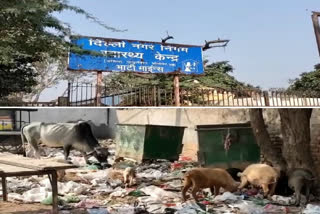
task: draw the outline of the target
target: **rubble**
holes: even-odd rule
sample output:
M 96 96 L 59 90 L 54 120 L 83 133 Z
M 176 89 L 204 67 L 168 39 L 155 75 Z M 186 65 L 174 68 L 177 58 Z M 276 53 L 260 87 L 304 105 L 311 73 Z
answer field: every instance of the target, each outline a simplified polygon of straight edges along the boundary
M 219 213 L 250 214 L 277 213 L 286 213 L 297 210 L 306 214 L 311 213 L 320 213 L 320 206 L 308 204 L 304 210 L 289 206 L 294 203 L 293 197 L 286 197 L 274 195 L 270 201 L 261 197 L 257 190 L 249 190 L 245 192 L 232 193 L 226 192 L 216 197 L 212 196 L 208 188 L 204 190 L 200 198 L 200 203 L 196 203 L 194 200 L 182 201 L 181 192 L 183 174 L 190 169 L 200 165 L 185 157 L 178 161 L 172 162 L 164 160 L 157 160 L 138 164 L 129 160 L 125 160 L 114 164 L 114 168 L 121 169 L 128 167 L 135 167 L 137 174 L 137 184 L 127 189 L 120 178 L 110 177 L 113 169 L 100 169 L 91 166 L 87 166 L 83 158 L 79 152 L 75 151 L 71 151 L 70 157 L 72 162 L 80 168 L 66 170 L 63 177 L 58 183 L 59 198 L 61 202 L 60 207 L 64 213 L 68 213 L 68 210 L 77 208 L 86 210 L 87 213 L 94 214 L 142 214 L 155 213 L 178 214 Z M 7 179 L 9 194 L 9 200 L 21 201 L 25 203 L 36 202 L 46 204 L 52 203 L 51 192 L 51 185 L 47 176 L 21 177 L 23 178 L 12 177 Z M 59 159 L 63 159 L 63 154 L 61 150 L 47 148 L 45 151 L 48 157 L 53 157 Z M 114 153 L 115 146 L 111 140 L 105 140 L 102 144 L 109 147 L 112 155 L 109 158 L 111 164 L 115 161 Z M 92 163 L 96 160 L 91 159 Z

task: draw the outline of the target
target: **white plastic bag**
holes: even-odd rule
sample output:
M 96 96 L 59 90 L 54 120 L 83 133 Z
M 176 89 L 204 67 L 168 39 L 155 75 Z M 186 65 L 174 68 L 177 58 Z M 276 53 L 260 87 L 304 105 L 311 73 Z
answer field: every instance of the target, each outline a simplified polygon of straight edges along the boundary
M 22 198 L 23 196 L 23 201 L 30 202 L 40 202 L 45 199 L 49 196 L 52 195 L 52 192 L 47 191 L 45 187 L 38 187 L 40 188 L 35 188 L 30 190 L 23 193 Z
M 286 197 L 278 195 L 273 195 L 271 198 L 273 202 L 276 202 L 277 204 L 284 205 L 291 205 L 295 203 L 295 199 L 291 197 Z
M 263 208 L 262 207 L 257 205 L 250 201 L 242 201 L 241 203 L 234 205 L 234 207 L 238 207 L 239 208 L 241 212 L 239 213 L 244 214 L 263 214 L 264 212 Z
M 163 189 L 156 186 L 151 185 L 151 186 L 144 187 L 140 189 L 140 190 L 146 194 L 151 196 L 152 197 L 162 200 L 169 199 L 174 199 L 182 197 L 180 195 L 176 193 L 163 190 Z
M 244 196 L 237 196 L 229 192 L 225 192 L 221 195 L 219 195 L 214 198 L 214 201 L 236 201 L 245 199 L 242 197 Z
M 110 197 L 123 197 L 127 195 L 128 193 L 126 189 L 122 189 L 121 187 L 117 187 L 114 191 L 114 192 L 110 194 Z
M 304 210 L 303 209 L 303 214 L 313 214 L 320 213 L 320 206 L 318 205 L 308 204 Z

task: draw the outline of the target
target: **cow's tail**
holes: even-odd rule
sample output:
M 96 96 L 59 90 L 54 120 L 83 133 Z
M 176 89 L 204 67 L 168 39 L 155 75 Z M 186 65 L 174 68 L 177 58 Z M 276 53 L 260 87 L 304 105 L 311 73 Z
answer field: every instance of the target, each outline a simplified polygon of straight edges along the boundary
M 22 125 L 21 132 L 21 136 L 22 146 L 23 152 L 23 156 L 26 157 L 26 143 L 28 142 L 26 136 L 24 134 L 23 129 L 28 125 L 24 125 L 23 127 Z

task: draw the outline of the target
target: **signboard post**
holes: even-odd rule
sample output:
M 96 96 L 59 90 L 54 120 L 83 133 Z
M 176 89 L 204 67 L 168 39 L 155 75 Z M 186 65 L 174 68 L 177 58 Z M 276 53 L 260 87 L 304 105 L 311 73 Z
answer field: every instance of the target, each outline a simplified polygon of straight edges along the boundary
M 103 76 L 101 71 L 98 71 L 97 74 L 97 81 L 96 96 L 96 106 L 101 106 L 101 102 L 102 86 Z
M 174 79 L 175 105 L 180 107 L 179 84 L 179 74 L 190 75 L 199 75 L 204 73 L 202 57 L 202 46 L 197 46 L 177 44 L 133 40 L 129 40 L 89 37 L 72 37 L 72 43 L 86 50 L 95 52 L 99 54 L 82 54 L 70 53 L 68 69 L 72 70 L 93 71 L 97 72 L 97 81 L 96 104 L 101 106 L 101 98 L 102 72 L 126 72 L 164 74 L 174 74 Z
M 178 75 L 174 75 L 174 79 L 173 83 L 174 87 L 174 94 L 175 106 L 180 106 L 180 92 L 179 81 L 179 77 Z

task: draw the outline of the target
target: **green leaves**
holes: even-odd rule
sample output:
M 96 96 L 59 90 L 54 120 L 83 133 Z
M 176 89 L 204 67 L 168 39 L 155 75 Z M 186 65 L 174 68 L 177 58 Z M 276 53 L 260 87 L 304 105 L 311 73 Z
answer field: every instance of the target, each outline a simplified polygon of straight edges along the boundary
M 316 67 L 315 66 L 315 70 L 307 73 L 304 73 L 300 74 L 300 77 L 292 80 L 290 80 L 290 85 L 288 89 L 288 91 L 300 91 L 318 93 L 320 92 L 320 69 Z
M 108 30 L 115 31 L 122 31 L 105 24 L 84 10 L 78 7 L 70 5 L 67 0 L 0 0 L 0 90 L 0 98 L 16 92 L 29 92 L 32 86 L 37 84 L 36 78 L 37 72 L 31 65 L 40 62 L 44 62 L 49 58 L 57 59 L 66 58 L 70 47 L 74 52 L 81 54 L 88 53 L 71 45 L 67 39 L 70 37 L 71 30 L 69 25 L 60 21 L 60 20 L 53 16 L 53 12 L 61 12 L 65 10 L 70 10 L 78 14 L 83 15 L 97 24 Z

